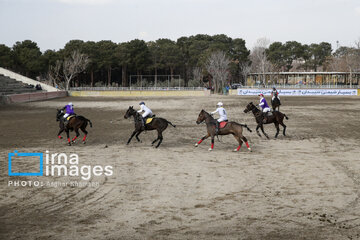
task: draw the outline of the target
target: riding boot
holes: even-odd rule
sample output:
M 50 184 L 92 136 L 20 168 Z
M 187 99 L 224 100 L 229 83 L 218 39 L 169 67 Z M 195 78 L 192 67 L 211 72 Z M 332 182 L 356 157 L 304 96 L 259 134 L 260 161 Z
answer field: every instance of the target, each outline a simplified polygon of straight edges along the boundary
M 216 122 L 215 135 L 218 135 L 219 129 L 219 123 L 217 120 Z
M 144 131 L 145 129 L 145 118 L 141 117 L 141 124 L 142 122 L 141 130 Z
M 266 123 L 267 121 L 267 112 L 265 113 L 263 113 L 263 123 Z

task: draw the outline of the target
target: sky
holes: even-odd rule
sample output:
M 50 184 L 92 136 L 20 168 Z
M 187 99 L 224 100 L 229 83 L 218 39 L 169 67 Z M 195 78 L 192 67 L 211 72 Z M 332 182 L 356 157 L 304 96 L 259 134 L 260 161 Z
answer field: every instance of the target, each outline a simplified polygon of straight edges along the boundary
M 0 0 L 0 43 L 12 47 L 16 42 L 29 39 L 36 42 L 42 51 L 49 49 L 57 50 L 63 48 L 68 41 L 75 39 L 90 41 L 110 40 L 117 43 L 130 41 L 137 38 L 149 41 L 165 38 L 175 40 L 183 36 L 189 36 L 199 34 L 225 34 L 230 37 L 245 39 L 247 48 L 251 49 L 259 38 L 267 37 L 271 42 L 299 41 L 303 44 L 319 43 L 323 41 L 331 43 L 334 50 L 339 46 L 352 46 L 356 40 L 360 40 L 360 0 L 116 0 Z

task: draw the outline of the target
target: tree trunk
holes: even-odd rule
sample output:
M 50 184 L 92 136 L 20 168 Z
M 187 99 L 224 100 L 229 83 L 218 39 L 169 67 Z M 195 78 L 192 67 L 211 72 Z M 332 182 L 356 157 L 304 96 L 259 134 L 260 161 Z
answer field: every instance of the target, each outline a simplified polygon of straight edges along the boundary
M 154 79 L 155 83 L 154 81 L 154 86 L 157 87 L 157 69 L 155 66 L 155 81 Z
M 170 67 L 170 70 L 171 80 L 173 80 L 173 76 L 174 68 L 172 67 Z
M 108 87 L 111 87 L 111 66 L 109 67 L 107 73 L 108 71 L 107 75 L 108 79 Z
M 68 91 L 69 90 L 70 80 L 66 80 L 66 91 Z
M 127 70 L 126 72 L 127 66 L 125 65 L 123 66 L 122 67 L 122 87 L 126 87 L 128 86 L 127 81 L 127 75 L 126 77 Z
M 95 86 L 94 85 L 94 74 L 92 69 L 90 74 L 91 76 L 91 87 Z

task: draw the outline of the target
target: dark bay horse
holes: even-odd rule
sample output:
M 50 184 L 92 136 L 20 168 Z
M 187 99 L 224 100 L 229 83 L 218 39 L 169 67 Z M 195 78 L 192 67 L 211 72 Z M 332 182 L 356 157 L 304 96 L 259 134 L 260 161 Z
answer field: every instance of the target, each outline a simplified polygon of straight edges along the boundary
M 243 127 L 247 128 L 247 130 L 251 132 L 251 129 L 247 127 L 247 125 L 240 124 L 235 122 L 228 122 L 225 127 L 219 129 L 218 134 L 219 135 L 227 135 L 232 134 L 238 142 L 239 144 L 237 148 L 233 150 L 235 151 L 239 151 L 242 145 L 243 141 L 244 141 L 249 151 L 251 151 L 251 147 L 250 149 L 247 139 L 243 135 Z M 204 110 L 201 110 L 201 111 L 197 119 L 196 123 L 199 124 L 204 121 L 205 121 L 207 129 L 207 135 L 204 136 L 200 141 L 195 144 L 196 148 L 201 142 L 209 137 L 211 137 L 211 148 L 209 148 L 209 151 L 213 150 L 214 146 L 215 131 L 216 121 L 211 115 Z
M 264 131 L 263 124 L 267 124 L 274 123 L 275 126 L 277 130 L 275 137 L 276 139 L 278 135 L 280 128 L 279 129 L 279 124 L 283 126 L 283 135 L 285 136 L 286 125 L 283 122 L 284 117 L 287 119 L 289 119 L 286 115 L 278 111 L 273 111 L 271 116 L 267 116 L 267 120 L 266 123 L 263 123 L 263 115 L 262 111 L 255 106 L 251 101 L 246 107 L 244 111 L 246 113 L 250 112 L 251 110 L 254 115 L 257 123 L 256 131 L 257 133 L 261 138 L 261 136 L 258 129 L 260 128 L 265 136 L 269 139 L 269 137 Z
M 82 141 L 85 145 L 85 141 L 88 133 L 86 130 L 87 124 L 89 123 L 91 128 L 92 126 L 92 122 L 88 119 L 82 116 L 75 116 L 71 118 L 68 122 L 67 126 L 64 126 L 64 119 L 63 117 L 65 113 L 62 109 L 57 109 L 56 121 L 60 121 L 59 126 L 60 129 L 58 133 L 58 138 L 61 139 L 63 138 L 59 135 L 64 131 L 65 131 L 67 135 L 68 145 L 70 146 L 72 141 L 73 144 L 78 137 L 80 136 L 79 129 L 85 134 Z M 75 131 L 76 135 L 72 140 L 71 142 L 70 140 L 69 131 Z
M 274 112 L 276 109 L 277 107 L 279 112 L 280 110 L 280 104 L 281 106 L 280 100 L 277 95 L 276 97 L 275 95 L 274 100 L 271 101 L 272 107 Z
M 175 128 L 176 126 L 174 125 L 170 122 L 163 118 L 155 117 L 150 123 L 146 124 L 145 125 L 145 130 L 149 131 L 152 130 L 157 130 L 158 134 L 158 136 L 152 143 L 153 146 L 157 141 L 159 141 L 155 148 L 159 147 L 163 140 L 162 132 L 167 128 L 168 124 L 169 124 Z M 130 137 L 127 142 L 127 146 L 135 135 L 138 142 L 140 142 L 140 140 L 138 136 L 144 131 L 142 128 L 142 116 L 132 107 L 134 106 L 130 106 L 126 112 L 124 116 L 125 120 L 133 116 L 135 124 L 135 129 Z

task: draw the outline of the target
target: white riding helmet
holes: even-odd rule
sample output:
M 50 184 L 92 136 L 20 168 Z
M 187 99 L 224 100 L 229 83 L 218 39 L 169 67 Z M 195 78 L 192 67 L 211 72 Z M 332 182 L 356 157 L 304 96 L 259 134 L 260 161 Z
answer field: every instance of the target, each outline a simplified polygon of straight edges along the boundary
M 222 107 L 223 105 L 223 103 L 222 102 L 218 102 L 217 105 L 217 106 Z
M 73 103 L 71 102 L 69 102 L 68 105 L 73 106 Z

